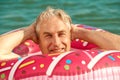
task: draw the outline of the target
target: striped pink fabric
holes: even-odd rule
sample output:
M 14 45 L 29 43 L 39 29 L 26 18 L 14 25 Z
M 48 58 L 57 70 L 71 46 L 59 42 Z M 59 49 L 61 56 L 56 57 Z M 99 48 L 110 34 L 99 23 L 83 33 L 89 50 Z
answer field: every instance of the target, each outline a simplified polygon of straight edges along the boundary
M 59 75 L 54 75 L 51 77 L 45 76 L 47 75 L 41 76 L 42 75 L 38 76 L 35 76 L 27 78 L 21 79 L 19 80 L 120 80 L 120 67 L 110 67 L 112 68 L 107 68 L 99 69 L 95 71 L 87 72 L 85 74 L 77 75 L 78 74 L 74 75 L 70 76 L 70 75 L 63 76 Z

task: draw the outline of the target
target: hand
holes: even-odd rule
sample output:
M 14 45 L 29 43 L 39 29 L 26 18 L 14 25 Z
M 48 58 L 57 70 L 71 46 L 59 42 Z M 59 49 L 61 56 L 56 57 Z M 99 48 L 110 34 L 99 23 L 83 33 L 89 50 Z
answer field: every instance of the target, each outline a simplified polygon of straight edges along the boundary
M 78 35 L 77 37 L 78 33 L 77 35 L 78 29 L 77 25 L 72 24 L 71 27 L 71 40 L 72 40 L 78 39 Z
M 28 35 L 27 34 L 28 39 L 32 39 L 34 42 L 38 43 L 38 38 L 36 32 L 36 22 L 35 22 L 30 25 L 31 26 L 26 27 L 25 31 Z M 28 38 L 28 36 L 29 36 L 29 37 Z
M 89 34 L 88 33 L 89 30 L 83 28 L 77 27 L 77 25 L 72 24 L 71 27 L 72 25 L 71 34 L 71 40 L 79 39 L 84 40 L 86 40 L 87 36 L 85 36 Z

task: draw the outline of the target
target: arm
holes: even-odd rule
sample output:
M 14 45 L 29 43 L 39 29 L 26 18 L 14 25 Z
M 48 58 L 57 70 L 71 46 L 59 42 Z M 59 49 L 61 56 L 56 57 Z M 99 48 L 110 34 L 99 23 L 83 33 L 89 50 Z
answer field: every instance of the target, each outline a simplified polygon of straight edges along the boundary
M 72 38 L 74 39 L 79 38 L 77 39 L 82 39 L 86 41 L 90 42 L 97 45 L 99 48 L 108 50 L 113 49 L 120 50 L 120 36 L 109 32 L 104 32 L 89 30 L 81 28 L 79 28 L 73 25 L 72 28 Z M 76 34 L 78 35 L 75 35 Z
M 18 45 L 22 42 L 27 39 L 31 39 L 35 41 L 36 43 L 37 38 L 36 37 L 35 28 L 34 30 L 35 26 L 35 23 L 33 23 L 33 24 L 27 27 L 23 28 L 10 32 L 6 33 L 2 35 L 0 35 L 0 55 L 8 55 L 9 54 L 10 56 L 11 51 Z

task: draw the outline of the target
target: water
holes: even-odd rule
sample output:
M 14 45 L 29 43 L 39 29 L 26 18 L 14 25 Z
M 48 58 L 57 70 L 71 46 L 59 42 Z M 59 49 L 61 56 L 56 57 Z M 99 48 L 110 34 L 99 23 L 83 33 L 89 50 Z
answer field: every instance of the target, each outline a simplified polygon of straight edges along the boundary
M 117 34 L 120 34 L 120 0 L 0 0 L 0 34 L 7 32 L 11 30 L 30 25 L 31 23 L 35 21 L 36 18 L 40 13 L 42 11 L 48 6 L 51 6 L 56 8 L 60 8 L 66 11 L 71 17 L 73 21 L 73 23 L 85 24 L 88 25 L 104 29 Z

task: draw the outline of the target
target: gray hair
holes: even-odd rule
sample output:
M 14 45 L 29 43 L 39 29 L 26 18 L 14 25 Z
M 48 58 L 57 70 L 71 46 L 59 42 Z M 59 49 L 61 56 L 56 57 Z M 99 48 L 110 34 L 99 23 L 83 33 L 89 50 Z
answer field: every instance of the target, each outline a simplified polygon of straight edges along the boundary
M 36 32 L 38 33 L 40 28 L 38 27 L 37 26 L 38 23 L 42 24 L 40 23 L 44 22 L 42 21 L 49 18 L 51 18 L 51 16 L 56 16 L 60 18 L 62 21 L 63 19 L 63 22 L 67 25 L 69 29 L 71 29 L 71 25 L 72 21 L 69 15 L 62 10 L 60 9 L 54 9 L 50 7 L 49 7 L 39 15 L 36 21 Z

